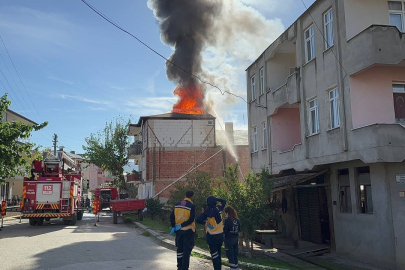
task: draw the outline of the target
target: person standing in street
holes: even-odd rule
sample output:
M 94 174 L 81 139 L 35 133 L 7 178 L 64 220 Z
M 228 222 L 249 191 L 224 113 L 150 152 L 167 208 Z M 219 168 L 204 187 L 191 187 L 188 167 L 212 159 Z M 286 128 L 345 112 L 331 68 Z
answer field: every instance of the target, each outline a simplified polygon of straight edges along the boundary
M 225 247 L 226 255 L 229 261 L 230 269 L 238 269 L 238 235 L 241 230 L 240 222 L 238 218 L 237 211 L 233 207 L 229 206 L 225 208 L 225 213 L 226 219 L 224 223 Z
M 221 260 L 221 249 L 223 242 L 223 224 L 221 214 L 226 204 L 226 201 L 222 199 L 216 198 L 213 196 L 209 196 L 207 199 L 207 207 L 196 219 L 197 223 L 204 225 L 206 230 L 206 240 L 209 247 L 213 262 L 214 270 L 220 270 L 222 265 Z M 217 206 L 218 201 L 220 204 Z
M 185 270 L 189 269 L 189 265 L 191 253 L 193 248 L 195 244 L 195 207 L 192 201 L 194 195 L 194 191 L 186 191 L 186 198 L 175 205 L 175 207 L 170 216 L 170 220 L 172 229 L 170 234 L 176 233 L 176 237 L 175 241 L 177 249 L 177 270 Z

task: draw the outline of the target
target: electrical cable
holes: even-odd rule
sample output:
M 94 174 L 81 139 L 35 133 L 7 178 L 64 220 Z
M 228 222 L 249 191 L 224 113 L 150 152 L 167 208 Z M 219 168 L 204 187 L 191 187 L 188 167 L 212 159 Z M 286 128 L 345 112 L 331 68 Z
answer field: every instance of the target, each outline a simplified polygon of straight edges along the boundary
M 195 78 L 201 82 L 202 83 L 210 86 L 220 91 L 221 95 L 223 95 L 228 94 L 236 97 L 241 99 L 247 104 L 249 103 L 242 97 L 226 90 L 222 90 L 217 86 L 209 82 L 203 80 L 203 79 L 196 75 L 188 71 L 182 67 L 176 64 L 175 63 L 164 56 L 148 45 L 140 39 L 128 31 L 126 30 L 110 19 L 105 15 L 84 0 L 80 0 L 87 6 L 105 20 L 123 32 L 129 35 L 135 39 L 140 43 L 146 47 L 157 55 L 164 59 L 167 62 L 181 70 L 187 74 Z

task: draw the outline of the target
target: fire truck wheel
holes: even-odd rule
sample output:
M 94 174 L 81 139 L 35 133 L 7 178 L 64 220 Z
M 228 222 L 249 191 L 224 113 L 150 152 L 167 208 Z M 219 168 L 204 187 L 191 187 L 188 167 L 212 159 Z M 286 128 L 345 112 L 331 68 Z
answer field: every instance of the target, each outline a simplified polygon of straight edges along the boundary
M 42 226 L 44 222 L 44 218 L 39 218 L 41 219 L 37 220 L 37 224 L 38 226 Z
M 118 218 L 118 212 L 114 211 L 113 214 L 113 224 L 117 224 Z
M 77 220 L 82 220 L 83 214 L 83 212 L 82 211 L 78 211 L 77 214 Z
M 68 220 L 63 220 L 65 226 L 66 225 L 70 225 L 70 222 L 72 221 Z
M 50 221 L 52 219 L 50 218 L 45 218 L 45 221 Z
M 75 225 L 77 221 L 77 214 L 75 214 L 77 213 L 73 214 L 73 220 L 71 221 L 71 225 Z
M 35 226 L 37 223 L 38 222 L 34 219 L 29 219 L 29 223 L 31 226 Z

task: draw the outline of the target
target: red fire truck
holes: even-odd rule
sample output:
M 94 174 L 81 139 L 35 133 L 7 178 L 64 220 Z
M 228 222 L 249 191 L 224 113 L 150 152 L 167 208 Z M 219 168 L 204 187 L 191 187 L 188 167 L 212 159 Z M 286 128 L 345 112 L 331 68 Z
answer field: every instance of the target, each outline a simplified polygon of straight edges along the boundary
M 119 199 L 119 193 L 117 188 L 113 187 L 108 187 L 104 188 L 96 188 L 95 191 L 95 198 L 102 203 L 101 204 L 100 210 L 104 209 L 105 208 L 110 208 L 110 201 Z
M 65 173 L 62 169 L 64 166 L 64 159 L 60 160 L 54 156 L 48 155 L 44 155 L 44 161 L 34 161 L 31 173 L 31 178 L 25 177 L 23 183 L 23 200 L 21 204 L 22 218 L 29 219 L 30 226 L 43 225 L 44 220 L 48 221 L 53 218 L 62 218 L 65 225 L 75 225 L 77 220 L 81 220 L 83 215 L 84 209 L 81 208 L 81 176 L 80 172 Z

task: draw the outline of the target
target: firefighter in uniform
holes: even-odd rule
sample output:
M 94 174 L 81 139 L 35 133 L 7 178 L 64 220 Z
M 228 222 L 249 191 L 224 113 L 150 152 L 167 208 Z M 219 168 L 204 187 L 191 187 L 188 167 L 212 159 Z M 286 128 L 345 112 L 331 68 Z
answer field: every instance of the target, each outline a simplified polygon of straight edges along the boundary
M 192 201 L 194 195 L 194 191 L 186 191 L 186 198 L 182 201 L 178 202 L 175 207 L 170 216 L 170 220 L 172 228 L 171 234 L 176 233 L 177 260 L 177 270 L 185 270 L 189 269 L 190 256 L 195 243 L 195 207 Z
M 226 204 L 226 201 L 222 199 L 216 198 L 213 196 L 209 196 L 207 199 L 207 206 L 205 210 L 197 217 L 196 222 L 205 225 L 206 233 L 206 241 L 209 246 L 214 268 L 214 270 L 221 270 L 221 249 L 223 242 L 223 228 L 224 228 L 222 219 L 221 214 Z M 218 201 L 220 204 L 217 206 Z

